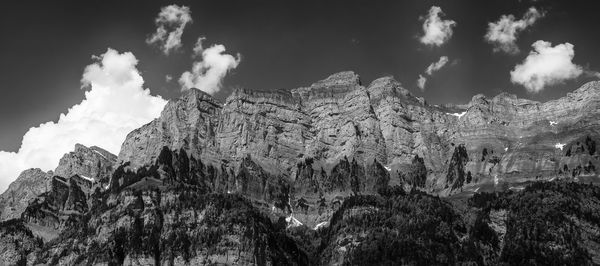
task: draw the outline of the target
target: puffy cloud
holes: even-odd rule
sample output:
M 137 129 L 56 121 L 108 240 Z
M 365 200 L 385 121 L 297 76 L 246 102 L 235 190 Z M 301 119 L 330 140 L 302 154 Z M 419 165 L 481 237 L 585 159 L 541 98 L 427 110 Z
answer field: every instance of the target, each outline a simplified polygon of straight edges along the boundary
M 441 46 L 450 39 L 453 33 L 453 29 L 452 28 L 456 26 L 456 22 L 452 20 L 442 20 L 441 18 L 444 14 L 441 8 L 437 6 L 432 6 L 430 9 L 426 18 L 422 18 L 424 21 L 423 26 L 424 35 L 420 39 L 421 43 L 428 45 L 435 46 Z
M 427 68 L 425 72 L 429 75 L 431 75 L 443 67 L 448 63 L 448 57 L 446 56 L 441 56 L 439 60 L 436 62 L 430 64 Z
M 197 88 L 212 95 L 220 90 L 222 80 L 229 71 L 236 68 L 239 64 L 241 60 L 241 56 L 239 54 L 235 57 L 229 54 L 223 54 L 226 50 L 224 45 L 214 45 L 205 49 L 202 46 L 203 37 L 198 39 L 198 40 L 194 48 L 194 53 L 195 57 L 200 57 L 200 61 L 193 62 L 192 70 L 184 72 L 180 77 L 179 82 L 183 90 L 191 88 Z
M 419 78 L 417 80 L 417 87 L 421 89 L 422 90 L 426 89 L 425 88 L 425 86 L 427 79 L 427 78 L 421 75 L 419 75 Z
M 185 6 L 170 5 L 168 6 L 162 7 L 155 21 L 157 28 L 155 33 L 146 40 L 146 43 L 151 44 L 157 44 L 166 56 L 172 51 L 176 50 L 181 47 L 181 38 L 184 30 L 187 24 L 192 22 L 191 12 L 189 8 Z
M 138 61 L 131 52 L 121 53 L 109 48 L 105 54 L 93 58 L 96 62 L 86 67 L 81 80 L 83 86 L 89 88 L 81 102 L 69 108 L 66 114 L 61 114 L 57 122 L 50 121 L 29 129 L 23 137 L 21 145 L 17 152 L 10 152 L 0 151 L 0 191 L 4 191 L 20 172 L 28 168 L 40 168 L 46 171 L 54 169 L 58 164 L 60 158 L 66 153 L 73 150 L 76 143 L 80 143 L 88 146 L 96 145 L 117 154 L 123 141 L 128 133 L 159 116 L 166 102 L 160 97 L 150 95 L 150 90 L 142 88 L 144 81 L 136 67 Z
M 575 54 L 573 45 L 569 43 L 559 44 L 553 47 L 550 42 L 538 40 L 532 45 L 533 49 L 521 64 L 516 65 L 514 69 L 510 72 L 512 82 L 523 85 L 529 92 L 535 93 L 539 92 L 549 85 L 558 84 L 570 79 L 576 78 L 585 72 L 582 67 L 573 63 L 572 60 Z
M 516 44 L 516 41 L 520 32 L 533 25 L 536 21 L 544 16 L 544 12 L 539 12 L 535 7 L 531 7 L 524 15 L 521 19 L 517 20 L 516 21 L 514 15 L 502 15 L 497 22 L 492 22 L 488 24 L 488 30 L 485 36 L 485 40 L 494 46 L 494 51 L 497 52 L 501 51 L 510 54 L 516 54 L 520 51 Z

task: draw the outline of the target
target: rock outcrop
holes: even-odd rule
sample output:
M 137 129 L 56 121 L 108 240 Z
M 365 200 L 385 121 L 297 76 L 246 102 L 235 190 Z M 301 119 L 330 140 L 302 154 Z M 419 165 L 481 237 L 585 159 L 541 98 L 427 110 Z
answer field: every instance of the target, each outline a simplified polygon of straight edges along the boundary
M 117 157 L 109 152 L 101 148 L 95 146 L 89 147 L 76 143 L 74 151 L 66 154 L 60 159 L 58 167 L 54 170 L 54 175 L 68 178 L 74 175 L 90 178 L 97 181 L 107 177 L 112 173 L 114 164 L 116 163 Z
M 8 188 L 0 197 L 0 221 L 8 220 L 20 217 L 22 213 L 28 205 L 30 200 L 43 193 L 49 190 L 52 175 L 52 171 L 49 172 L 45 172 L 40 169 L 37 168 L 33 169 L 29 169 L 22 172 L 17 179 L 10 184 Z
M 161 113 L 160 117 L 128 134 L 123 144 L 118 157 L 119 162 L 130 162 L 133 167 L 137 167 L 153 163 L 163 146 L 167 146 L 173 150 L 184 148 L 197 158 L 205 152 L 209 154 L 208 158 L 219 158 L 215 155 L 216 147 L 215 136 L 218 123 L 218 119 L 222 106 L 208 94 L 196 89 L 191 89 L 185 91 L 179 99 L 169 101 Z
M 28 259 L 27 260 L 28 255 L 42 247 L 42 243 L 41 239 L 35 237 L 31 231 L 19 220 L 14 219 L 8 221 L 0 222 L 0 263 L 3 265 L 27 265 Z
M 64 180 L 67 184 L 70 177 L 77 175 L 78 179 L 82 179 L 91 184 L 99 181 L 98 186 L 103 182 L 107 183 L 109 177 L 113 171 L 113 167 L 116 162 L 117 157 L 101 148 L 95 146 L 89 147 L 80 144 L 76 144 L 73 152 L 69 152 L 61 158 L 55 171 L 44 172 L 39 169 L 29 169 L 22 172 L 19 176 L 0 197 L 0 220 L 4 221 L 9 219 L 20 218 L 23 213 L 32 200 L 46 192 L 51 192 L 55 188 L 54 184 L 56 180 Z
M 84 214 L 90 210 L 91 204 L 91 198 L 93 183 L 91 180 L 75 175 L 66 179 L 59 176 L 53 176 L 50 189 L 32 200 L 22 214 L 21 217 L 24 222 L 47 228 L 60 231 L 79 222 Z

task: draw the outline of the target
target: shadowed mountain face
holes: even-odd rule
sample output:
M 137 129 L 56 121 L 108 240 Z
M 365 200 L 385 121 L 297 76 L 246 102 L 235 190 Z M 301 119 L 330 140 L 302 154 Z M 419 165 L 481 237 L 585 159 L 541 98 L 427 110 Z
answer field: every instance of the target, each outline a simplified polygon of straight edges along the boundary
M 118 157 L 96 147 L 76 146 L 74 152 L 65 155 L 54 172 L 26 170 L 0 198 L 3 219 L 17 218 L 2 225 L 19 234 L 0 234 L 0 241 L 22 241 L 29 246 L 13 246 L 1 251 L 0 255 L 23 261 L 13 254 L 26 253 L 26 262 L 68 265 L 87 264 L 186 265 L 209 264 L 300 265 L 382 264 L 511 264 L 560 262 L 598 263 L 598 222 L 594 214 L 600 200 L 597 186 L 580 184 L 597 181 L 600 135 L 600 82 L 591 82 L 563 98 L 542 104 L 503 93 L 491 99 L 478 94 L 465 106 L 430 106 L 421 98 L 413 96 L 391 77 L 381 78 L 364 87 L 353 72 L 341 72 L 304 88 L 269 92 L 238 89 L 222 104 L 195 88 L 168 103 L 159 118 L 128 134 Z M 548 211 L 548 203 L 561 212 Z M 536 210 L 535 215 L 527 216 L 528 210 Z M 559 182 L 542 182 L 551 179 L 564 180 Z M 543 221 L 549 221 L 549 227 L 543 228 Z

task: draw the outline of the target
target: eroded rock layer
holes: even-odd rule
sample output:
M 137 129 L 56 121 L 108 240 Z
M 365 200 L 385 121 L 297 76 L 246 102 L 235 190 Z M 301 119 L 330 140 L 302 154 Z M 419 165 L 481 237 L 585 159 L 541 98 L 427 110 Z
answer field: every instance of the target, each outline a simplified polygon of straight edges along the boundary
M 119 156 L 119 162 L 130 162 L 134 168 L 152 163 L 163 146 L 175 150 L 183 148 L 191 155 L 217 167 L 226 164 L 228 169 L 237 172 L 243 160 L 248 156 L 268 173 L 294 180 L 300 170 L 297 164 L 310 160 L 314 172 L 323 170 L 328 174 L 344 158 L 355 160 L 363 167 L 371 161 L 377 161 L 389 171 L 391 184 L 399 184 L 403 178 L 402 174 L 416 156 L 422 159 L 427 171 L 427 178 L 422 187 L 441 194 L 453 193 L 464 188 L 473 190 L 483 184 L 490 189 L 499 189 L 507 183 L 522 183 L 542 175 L 546 178 L 559 177 L 577 178 L 596 174 L 595 169 L 600 166 L 596 147 L 600 138 L 600 82 L 590 82 L 562 98 L 544 103 L 521 99 L 506 93 L 490 98 L 480 95 L 474 96 L 469 104 L 457 106 L 429 106 L 423 99 L 412 95 L 391 77 L 378 78 L 365 87 L 361 82 L 359 76 L 352 72 L 340 72 L 332 75 L 309 86 L 290 90 L 263 91 L 243 89 L 235 90 L 222 105 L 208 95 L 195 89 L 189 90 L 179 99 L 171 101 L 158 119 L 130 133 L 124 143 Z M 460 182 L 447 179 L 456 168 L 452 159 L 458 145 L 464 146 L 466 160 L 462 161 Z

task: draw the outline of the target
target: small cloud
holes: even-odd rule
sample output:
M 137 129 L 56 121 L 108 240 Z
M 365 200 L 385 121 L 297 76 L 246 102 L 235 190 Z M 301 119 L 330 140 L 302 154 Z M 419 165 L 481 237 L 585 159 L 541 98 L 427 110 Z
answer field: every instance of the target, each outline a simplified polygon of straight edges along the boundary
M 165 78 L 165 80 L 168 84 L 171 80 L 172 82 L 172 76 L 170 75 L 166 75 Z
M 529 92 L 534 93 L 542 91 L 546 86 L 558 84 L 570 79 L 578 78 L 582 73 L 589 73 L 584 71 L 582 67 L 573 63 L 572 61 L 575 54 L 573 45 L 569 43 L 559 44 L 553 47 L 550 42 L 539 40 L 532 45 L 533 49 L 521 64 L 516 65 L 514 69 L 510 72 L 512 82 L 524 86 Z M 588 72 L 594 75 L 598 72 Z
M 146 44 L 157 44 L 160 49 L 162 50 L 165 55 L 169 55 L 169 53 L 178 49 L 181 47 L 181 38 L 186 25 L 192 22 L 191 12 L 189 8 L 185 6 L 170 5 L 168 6 L 162 7 L 155 21 L 157 28 L 155 33 L 146 40 Z
M 421 89 L 423 91 L 424 91 L 426 82 L 427 82 L 427 78 L 421 75 L 419 75 L 419 77 L 417 81 L 417 87 Z
M 441 56 L 437 62 L 432 63 L 425 69 L 425 73 L 427 76 L 431 76 L 442 68 L 449 62 L 449 58 L 446 56 Z M 424 90 L 427 81 L 427 77 L 422 75 L 419 75 L 419 77 L 417 81 L 417 86 L 422 90 Z
M 208 48 L 204 49 L 202 45 L 204 38 L 202 37 L 198 39 L 198 40 L 194 49 L 194 57 L 200 57 L 200 61 L 193 62 L 192 70 L 184 72 L 179 79 L 179 82 L 182 87 L 182 90 L 193 88 L 199 89 L 212 95 L 221 89 L 222 80 L 230 70 L 237 68 L 241 60 L 241 56 L 239 54 L 235 57 L 229 54 L 224 53 L 226 50 L 224 45 L 214 45 Z
M 490 22 L 488 25 L 488 30 L 485 36 L 484 35 L 486 41 L 494 46 L 494 52 L 504 52 L 508 54 L 516 54 L 520 51 L 516 44 L 517 39 L 519 34 L 526 29 L 534 24 L 539 19 L 546 15 L 542 12 L 539 12 L 535 7 L 531 7 L 524 15 L 521 19 L 517 20 L 516 21 L 514 15 L 502 15 L 497 22 Z
M 432 6 L 430 9 L 426 18 L 421 17 L 421 20 L 424 20 L 423 26 L 424 35 L 420 37 L 421 43 L 432 46 L 441 46 L 450 39 L 453 33 L 453 29 L 452 28 L 456 26 L 456 22 L 452 20 L 446 20 L 440 19 L 444 14 L 441 8 L 437 6 Z
M 439 70 L 443 67 L 448 63 L 448 57 L 446 56 L 441 56 L 439 60 L 436 62 L 430 64 L 424 72 L 431 76 L 433 73 Z

